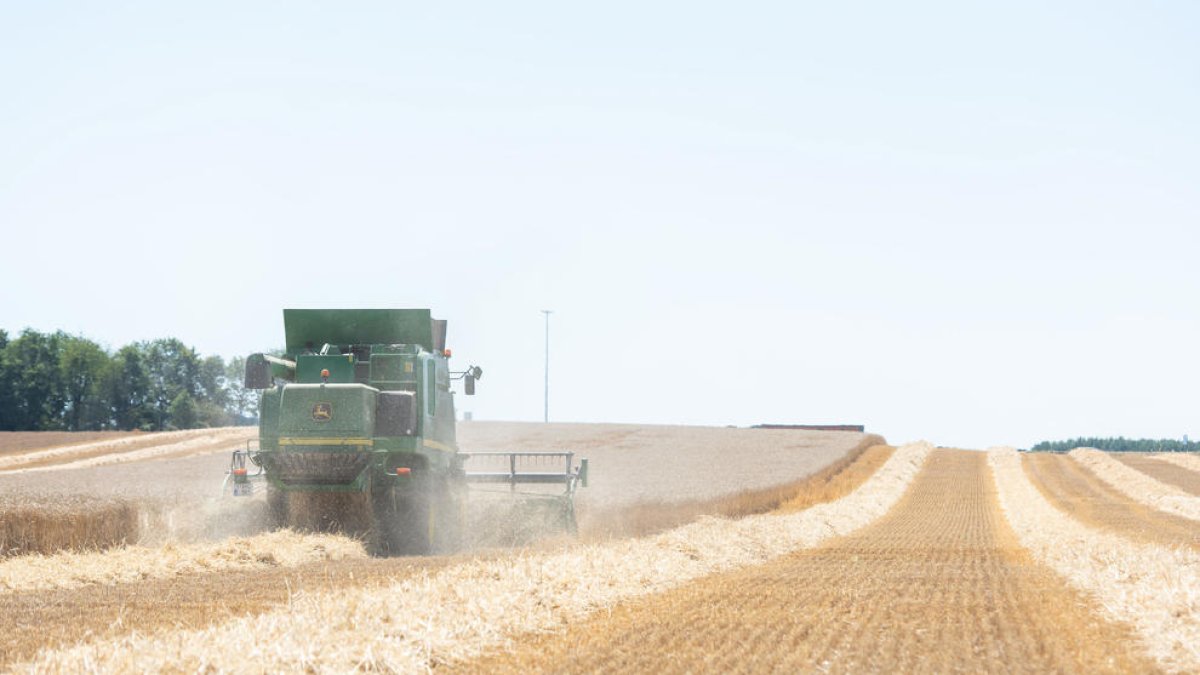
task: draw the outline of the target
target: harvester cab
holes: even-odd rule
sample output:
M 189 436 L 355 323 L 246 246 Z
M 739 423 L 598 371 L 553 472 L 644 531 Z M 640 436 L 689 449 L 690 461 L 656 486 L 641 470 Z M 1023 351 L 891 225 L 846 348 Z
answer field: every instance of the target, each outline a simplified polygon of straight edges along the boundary
M 507 483 L 515 494 L 517 484 L 562 484 L 562 494 L 539 497 L 555 499 L 567 530 L 575 530 L 574 495 L 577 485 L 586 484 L 586 460 L 574 468 L 571 453 L 465 453 L 458 451 L 452 381 L 462 380 L 465 395 L 473 395 L 483 370 L 477 366 L 450 371 L 445 321 L 433 319 L 428 309 L 370 309 L 364 310 L 286 309 L 284 315 L 286 346 L 283 355 L 253 354 L 246 361 L 245 387 L 261 390 L 259 447 L 235 450 L 226 480 L 234 496 L 252 496 L 255 482 L 265 484 L 268 515 L 274 526 L 322 527 L 328 525 L 366 536 L 376 551 L 384 554 L 446 552 L 459 549 L 468 523 L 466 487 L 469 482 Z M 507 471 L 466 472 L 463 464 L 481 455 L 472 464 L 493 462 L 503 455 Z M 529 472 L 521 468 L 555 458 L 563 469 Z M 313 511 L 323 512 L 313 522 Z

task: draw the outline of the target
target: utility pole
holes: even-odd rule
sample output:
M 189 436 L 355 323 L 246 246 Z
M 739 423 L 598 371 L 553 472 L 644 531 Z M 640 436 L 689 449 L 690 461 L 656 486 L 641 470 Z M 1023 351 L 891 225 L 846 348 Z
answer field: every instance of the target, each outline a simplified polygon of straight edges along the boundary
M 548 423 L 548 404 L 549 396 L 548 392 L 549 374 L 549 318 L 553 310 L 541 310 L 545 318 L 545 354 L 544 377 L 544 423 Z

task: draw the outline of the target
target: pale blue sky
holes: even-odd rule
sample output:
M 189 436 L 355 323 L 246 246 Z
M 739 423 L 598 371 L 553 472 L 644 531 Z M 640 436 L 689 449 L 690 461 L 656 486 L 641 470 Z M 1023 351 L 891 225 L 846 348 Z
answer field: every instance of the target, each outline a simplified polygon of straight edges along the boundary
M 449 321 L 456 361 L 485 367 L 478 397 L 459 400 L 480 419 L 541 419 L 542 307 L 553 308 L 552 419 L 676 423 L 861 422 L 895 440 L 977 446 L 1088 434 L 1200 435 L 1200 285 L 1195 264 L 1200 220 L 1200 5 L 1185 2 L 635 3 L 194 3 L 0 3 L 0 328 L 74 331 L 110 344 L 174 335 L 206 353 L 242 354 L 282 343 L 282 306 L 428 306 Z

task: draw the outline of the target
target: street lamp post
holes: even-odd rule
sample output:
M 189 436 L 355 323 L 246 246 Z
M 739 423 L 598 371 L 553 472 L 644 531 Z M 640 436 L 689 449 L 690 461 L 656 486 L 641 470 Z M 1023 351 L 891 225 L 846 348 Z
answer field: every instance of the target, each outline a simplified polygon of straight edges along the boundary
M 553 310 L 541 310 L 545 318 L 545 353 L 544 376 L 544 423 L 548 423 L 548 402 L 549 364 L 549 318 Z

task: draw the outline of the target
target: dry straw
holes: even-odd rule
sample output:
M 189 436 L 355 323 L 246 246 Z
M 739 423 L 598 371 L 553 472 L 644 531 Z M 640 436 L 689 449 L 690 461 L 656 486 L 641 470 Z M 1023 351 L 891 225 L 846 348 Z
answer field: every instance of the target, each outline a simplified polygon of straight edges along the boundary
M 386 672 L 413 672 L 476 656 L 528 631 L 548 631 L 625 599 L 661 591 L 708 574 L 757 563 L 849 533 L 882 516 L 900 499 L 932 449 L 928 443 L 900 447 L 868 482 L 845 498 L 792 514 L 757 515 L 734 521 L 711 517 L 652 537 L 570 547 L 560 552 L 518 555 L 497 560 L 479 560 L 428 575 L 399 581 L 386 588 L 357 589 L 296 597 L 287 608 L 255 616 L 243 617 L 200 631 L 164 631 L 149 635 L 134 635 L 42 653 L 37 661 L 24 667 L 37 672 L 120 671 L 208 671 L 241 672 L 378 670 Z
M 1003 510 L 1021 542 L 1038 559 L 1066 578 L 1071 585 L 1094 596 L 1111 618 L 1134 626 L 1151 656 L 1170 671 L 1200 671 L 1200 556 L 1187 550 L 1135 543 L 1121 537 L 1087 527 L 1053 507 L 1030 482 L 1021 465 L 1021 456 L 1009 447 L 989 450 L 989 460 Z
M 1200 456 L 1192 453 L 1165 453 L 1154 455 L 1154 458 L 1163 461 L 1173 464 L 1182 468 L 1196 472 L 1200 472 Z
M 52 555 L 28 555 L 0 560 L 0 592 L 71 588 L 94 584 L 126 583 L 153 578 L 183 577 L 195 573 L 273 567 L 288 567 L 319 560 L 333 560 L 367 556 L 361 544 L 345 537 L 330 535 L 297 534 L 289 529 L 252 537 L 233 538 L 214 544 L 169 544 L 155 548 L 131 546 L 104 552 L 65 552 Z
M 1163 483 L 1127 465 L 1099 450 L 1088 448 L 1077 448 L 1069 453 L 1072 458 L 1087 467 L 1103 481 L 1133 500 L 1159 510 L 1193 520 L 1200 520 L 1200 499 L 1177 488 Z

